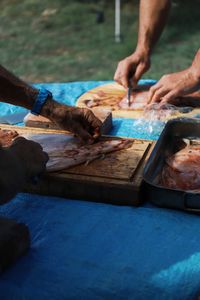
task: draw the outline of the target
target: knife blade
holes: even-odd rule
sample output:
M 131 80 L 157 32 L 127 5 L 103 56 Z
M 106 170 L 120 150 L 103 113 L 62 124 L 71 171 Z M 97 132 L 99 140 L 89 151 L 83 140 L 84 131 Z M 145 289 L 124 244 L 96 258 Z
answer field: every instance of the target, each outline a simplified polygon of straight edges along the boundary
M 131 93 L 132 89 L 130 85 L 129 84 L 128 90 L 128 94 L 127 99 L 128 105 L 130 108 L 131 100 L 130 102 L 131 97 Z

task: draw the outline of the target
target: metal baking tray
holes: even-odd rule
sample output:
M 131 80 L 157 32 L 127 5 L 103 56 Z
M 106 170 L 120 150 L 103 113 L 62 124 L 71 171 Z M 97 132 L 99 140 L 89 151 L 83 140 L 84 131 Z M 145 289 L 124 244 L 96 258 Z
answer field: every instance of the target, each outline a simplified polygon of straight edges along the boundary
M 173 120 L 168 121 L 159 138 L 145 166 L 143 174 L 142 197 L 147 200 L 160 207 L 164 207 L 184 210 L 189 212 L 196 213 L 200 213 L 200 192 L 186 191 L 175 189 L 166 188 L 160 185 L 158 181 L 163 167 L 164 166 L 165 158 L 171 154 L 176 152 L 179 149 L 176 149 L 177 145 L 177 141 L 181 140 L 184 138 L 200 138 L 200 120 L 198 119 L 177 118 Z

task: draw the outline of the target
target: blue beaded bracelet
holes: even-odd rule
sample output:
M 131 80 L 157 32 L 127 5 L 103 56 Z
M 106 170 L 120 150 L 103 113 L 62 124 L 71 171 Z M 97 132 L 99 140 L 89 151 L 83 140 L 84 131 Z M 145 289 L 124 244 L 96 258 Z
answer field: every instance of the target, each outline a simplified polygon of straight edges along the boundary
M 40 89 L 34 104 L 32 108 L 31 113 L 35 115 L 39 115 L 43 106 L 44 105 L 46 101 L 49 96 L 52 97 L 52 93 L 49 91 L 43 88 Z

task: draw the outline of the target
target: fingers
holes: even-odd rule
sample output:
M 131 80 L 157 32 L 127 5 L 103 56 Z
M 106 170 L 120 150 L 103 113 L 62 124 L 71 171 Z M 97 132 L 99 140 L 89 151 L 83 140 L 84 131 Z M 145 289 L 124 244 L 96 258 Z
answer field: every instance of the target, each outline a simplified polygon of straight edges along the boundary
M 82 141 L 90 144 L 94 142 L 94 140 L 100 136 L 100 129 L 102 125 L 102 122 L 94 115 L 92 111 L 86 108 L 76 108 L 72 110 L 73 114 L 71 117 L 71 128 L 74 133 L 81 138 Z
M 173 90 L 169 92 L 163 97 L 162 98 L 160 102 L 160 105 L 159 106 L 161 107 L 166 104 L 169 103 L 170 103 L 179 95 L 179 91 L 177 90 Z
M 87 120 L 89 125 L 95 130 L 99 129 L 102 126 L 102 122 L 97 118 L 91 110 L 84 110 L 83 114 L 85 115 L 86 120 Z
M 134 52 L 134 53 L 118 63 L 117 69 L 114 76 L 114 80 L 126 88 L 130 87 L 129 86 L 129 82 L 131 79 L 133 86 L 134 86 L 142 76 L 150 67 L 150 60 L 148 55 L 142 52 Z
M 91 144 L 94 142 L 94 139 L 92 135 L 90 134 L 89 133 L 87 130 L 80 126 L 81 127 L 76 127 L 74 130 L 74 132 L 84 143 Z
M 180 72 L 176 73 L 169 74 L 162 76 L 160 80 L 153 86 L 151 88 L 149 92 L 148 102 L 147 103 L 149 104 L 158 103 L 167 103 L 173 101 L 176 97 L 181 96 L 185 94 L 190 90 L 191 86 L 194 86 L 194 81 L 192 77 L 191 78 L 190 73 L 187 69 Z
M 128 88 L 129 82 L 129 66 L 128 61 L 127 63 L 124 59 L 124 61 L 119 62 L 117 68 L 117 69 L 114 75 L 114 80 L 118 83 L 126 88 Z
M 157 90 L 156 90 L 151 99 L 151 104 L 158 103 L 162 101 L 162 97 L 166 95 L 168 92 L 167 90 L 166 90 L 162 87 L 160 88 Z
M 102 124 L 102 122 L 94 115 L 92 111 L 88 110 L 84 112 L 84 118 L 85 122 L 84 127 L 83 129 L 89 133 L 90 137 L 89 143 L 91 139 L 93 141 L 99 137 L 101 133 L 100 131 Z
M 156 88 L 155 86 L 153 90 L 151 87 L 149 94 L 148 105 L 152 105 L 155 103 L 159 103 L 159 105 L 160 107 L 168 103 L 172 103 L 175 98 L 179 96 L 179 91 L 178 89 L 168 90 L 162 86 L 157 86 Z
M 157 97 L 159 89 L 161 89 L 162 85 L 159 81 L 158 83 L 152 86 L 149 91 L 149 95 L 148 99 L 147 104 L 152 104 L 153 102 L 157 102 L 154 100 L 158 98 Z M 156 94 L 157 92 L 157 96 Z

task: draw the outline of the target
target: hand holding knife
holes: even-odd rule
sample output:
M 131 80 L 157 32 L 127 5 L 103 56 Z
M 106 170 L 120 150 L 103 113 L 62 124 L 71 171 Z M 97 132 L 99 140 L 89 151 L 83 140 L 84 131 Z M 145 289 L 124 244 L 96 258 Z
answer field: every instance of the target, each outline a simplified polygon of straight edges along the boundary
M 144 91 L 148 91 L 149 89 L 149 85 L 140 84 L 138 85 L 139 84 L 134 84 L 134 87 L 131 81 L 129 79 L 128 93 L 127 98 L 127 103 L 129 108 L 131 105 L 131 94 L 135 92 Z

